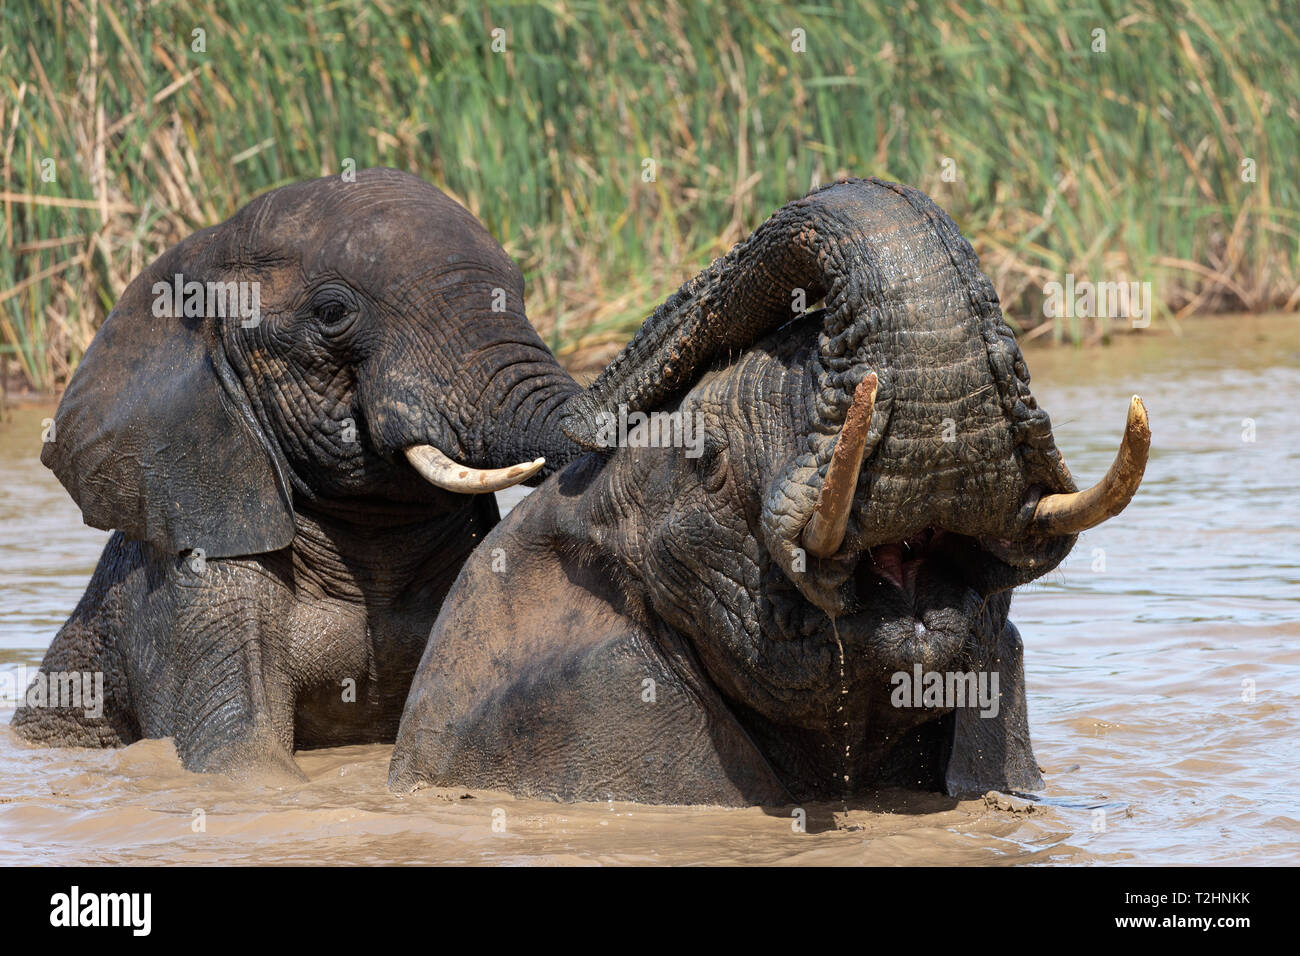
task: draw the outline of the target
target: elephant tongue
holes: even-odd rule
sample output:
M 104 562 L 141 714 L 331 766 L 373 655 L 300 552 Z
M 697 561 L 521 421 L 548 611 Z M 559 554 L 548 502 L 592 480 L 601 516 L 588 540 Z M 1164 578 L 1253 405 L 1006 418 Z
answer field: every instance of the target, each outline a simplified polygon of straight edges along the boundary
M 896 587 L 910 600 L 914 600 L 917 577 L 925 561 L 926 554 L 934 540 L 935 535 L 932 529 L 925 530 L 902 541 L 872 547 L 869 553 L 873 571 Z

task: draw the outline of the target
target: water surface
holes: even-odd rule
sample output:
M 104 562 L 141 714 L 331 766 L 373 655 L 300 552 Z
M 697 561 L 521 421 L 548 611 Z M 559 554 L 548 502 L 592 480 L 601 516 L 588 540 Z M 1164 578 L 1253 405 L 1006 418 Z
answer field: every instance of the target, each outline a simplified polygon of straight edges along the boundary
M 1130 394 L 1141 393 L 1152 417 L 1153 451 L 1143 488 L 1124 516 L 1085 534 L 1063 567 L 1018 594 L 1011 611 L 1025 639 L 1031 732 L 1048 786 L 1037 803 L 1003 799 L 955 801 L 938 795 L 886 793 L 858 808 L 810 807 L 807 833 L 796 833 L 784 812 L 537 803 L 476 791 L 426 791 L 400 798 L 385 791 L 388 746 L 349 747 L 298 754 L 310 782 L 288 789 L 251 788 L 181 770 L 169 741 L 145 741 L 115 752 L 33 748 L 7 729 L 14 701 L 0 703 L 0 863 L 737 863 L 768 864 L 1157 863 L 1300 864 L 1300 319 L 1287 317 L 1202 320 L 1186 325 L 1183 336 L 1126 337 L 1105 349 L 1029 351 L 1035 394 L 1052 415 L 1057 439 L 1081 484 L 1100 477 L 1115 452 Z M 85 585 L 107 535 L 82 526 L 78 510 L 38 459 L 44 408 L 26 408 L 0 426 L 0 677 L 36 664 Z

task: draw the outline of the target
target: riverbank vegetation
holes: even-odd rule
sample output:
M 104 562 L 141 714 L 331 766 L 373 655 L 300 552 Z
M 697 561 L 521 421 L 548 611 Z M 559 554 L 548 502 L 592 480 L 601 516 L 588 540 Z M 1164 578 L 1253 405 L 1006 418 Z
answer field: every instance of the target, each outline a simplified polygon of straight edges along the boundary
M 261 191 L 291 181 L 379 164 L 408 169 L 443 187 L 480 217 L 525 268 L 529 315 L 558 354 L 577 362 L 622 340 L 659 301 L 782 204 L 841 174 L 874 175 L 919 186 L 950 212 L 977 249 L 1013 324 L 1025 335 L 1086 342 L 1133 322 L 1102 322 L 1072 308 L 1046 318 L 1044 289 L 1052 282 L 1151 283 L 1156 325 L 1211 311 L 1295 310 L 1300 304 L 1300 45 L 1296 24 L 1276 1 L 1238 0 L 1208 5 L 1180 0 L 1010 0 L 996 13 L 962 2 L 846 0 L 787 6 L 752 0 L 724 4 L 557 2 L 522 5 L 428 4 L 404 0 L 321 0 L 294 11 L 258 0 L 139 3 L 90 0 L 10 0 L 0 14 L 0 352 L 30 389 L 54 390 L 67 376 L 127 281 L 168 245 L 229 215 Z

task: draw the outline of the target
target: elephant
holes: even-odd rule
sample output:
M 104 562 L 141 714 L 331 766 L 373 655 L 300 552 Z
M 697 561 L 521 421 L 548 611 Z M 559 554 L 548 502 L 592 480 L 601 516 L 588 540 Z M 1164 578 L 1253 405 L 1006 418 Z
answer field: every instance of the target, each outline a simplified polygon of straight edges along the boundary
M 744 806 L 858 799 L 887 786 L 961 794 L 1044 786 L 1029 738 L 1020 635 L 1008 619 L 1012 589 L 1055 569 L 1083 531 L 1125 508 L 1142 478 L 1151 439 L 1145 408 L 1135 396 L 1116 463 L 1097 485 L 1080 493 L 1055 444 L 1049 418 L 1034 400 L 1024 359 L 975 254 L 948 215 L 917 189 L 869 179 L 837 181 L 787 205 L 662 304 L 590 387 L 564 409 L 564 428 L 591 451 L 549 477 L 474 550 L 445 600 L 412 684 L 390 765 L 389 789 L 405 794 L 430 785 L 481 788 L 537 799 Z
M 42 457 L 79 505 L 87 525 L 112 531 L 82 600 L 54 638 L 12 724 L 23 738 L 56 746 L 120 747 L 141 738 L 172 737 L 185 768 L 247 776 L 301 780 L 294 749 L 393 740 L 409 684 L 440 604 L 469 552 L 500 518 L 493 492 L 524 480 L 535 482 L 585 451 L 561 427 L 563 408 L 581 391 L 525 318 L 523 274 L 469 211 L 417 176 L 386 168 L 278 187 L 167 250 L 129 284 L 91 343 L 58 406 Z M 103 691 L 90 707 L 75 698 L 79 674 Z

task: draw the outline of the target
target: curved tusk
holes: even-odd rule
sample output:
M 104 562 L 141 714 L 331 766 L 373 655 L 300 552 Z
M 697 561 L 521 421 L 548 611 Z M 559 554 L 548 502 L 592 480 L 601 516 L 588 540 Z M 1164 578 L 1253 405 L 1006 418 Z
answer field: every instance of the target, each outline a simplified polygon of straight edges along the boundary
M 459 493 L 474 494 L 500 491 L 524 481 L 538 472 L 545 464 L 545 458 L 538 458 L 531 462 L 498 469 L 479 469 L 457 463 L 432 445 L 416 445 L 405 449 L 404 454 L 413 467 L 430 483 L 443 489 Z
M 870 373 L 864 378 L 855 391 L 853 402 L 847 414 L 811 516 L 801 535 L 802 544 L 808 552 L 818 557 L 828 557 L 838 550 L 844 539 L 855 493 L 878 385 L 877 375 Z
M 1124 437 L 1115 460 L 1102 480 L 1087 490 L 1078 493 L 1048 495 L 1040 499 L 1030 523 L 1030 531 L 1047 535 L 1076 534 L 1091 528 L 1120 513 L 1128 504 L 1140 485 L 1148 458 L 1151 434 L 1146 410 L 1141 398 L 1135 395 L 1131 400 Z

